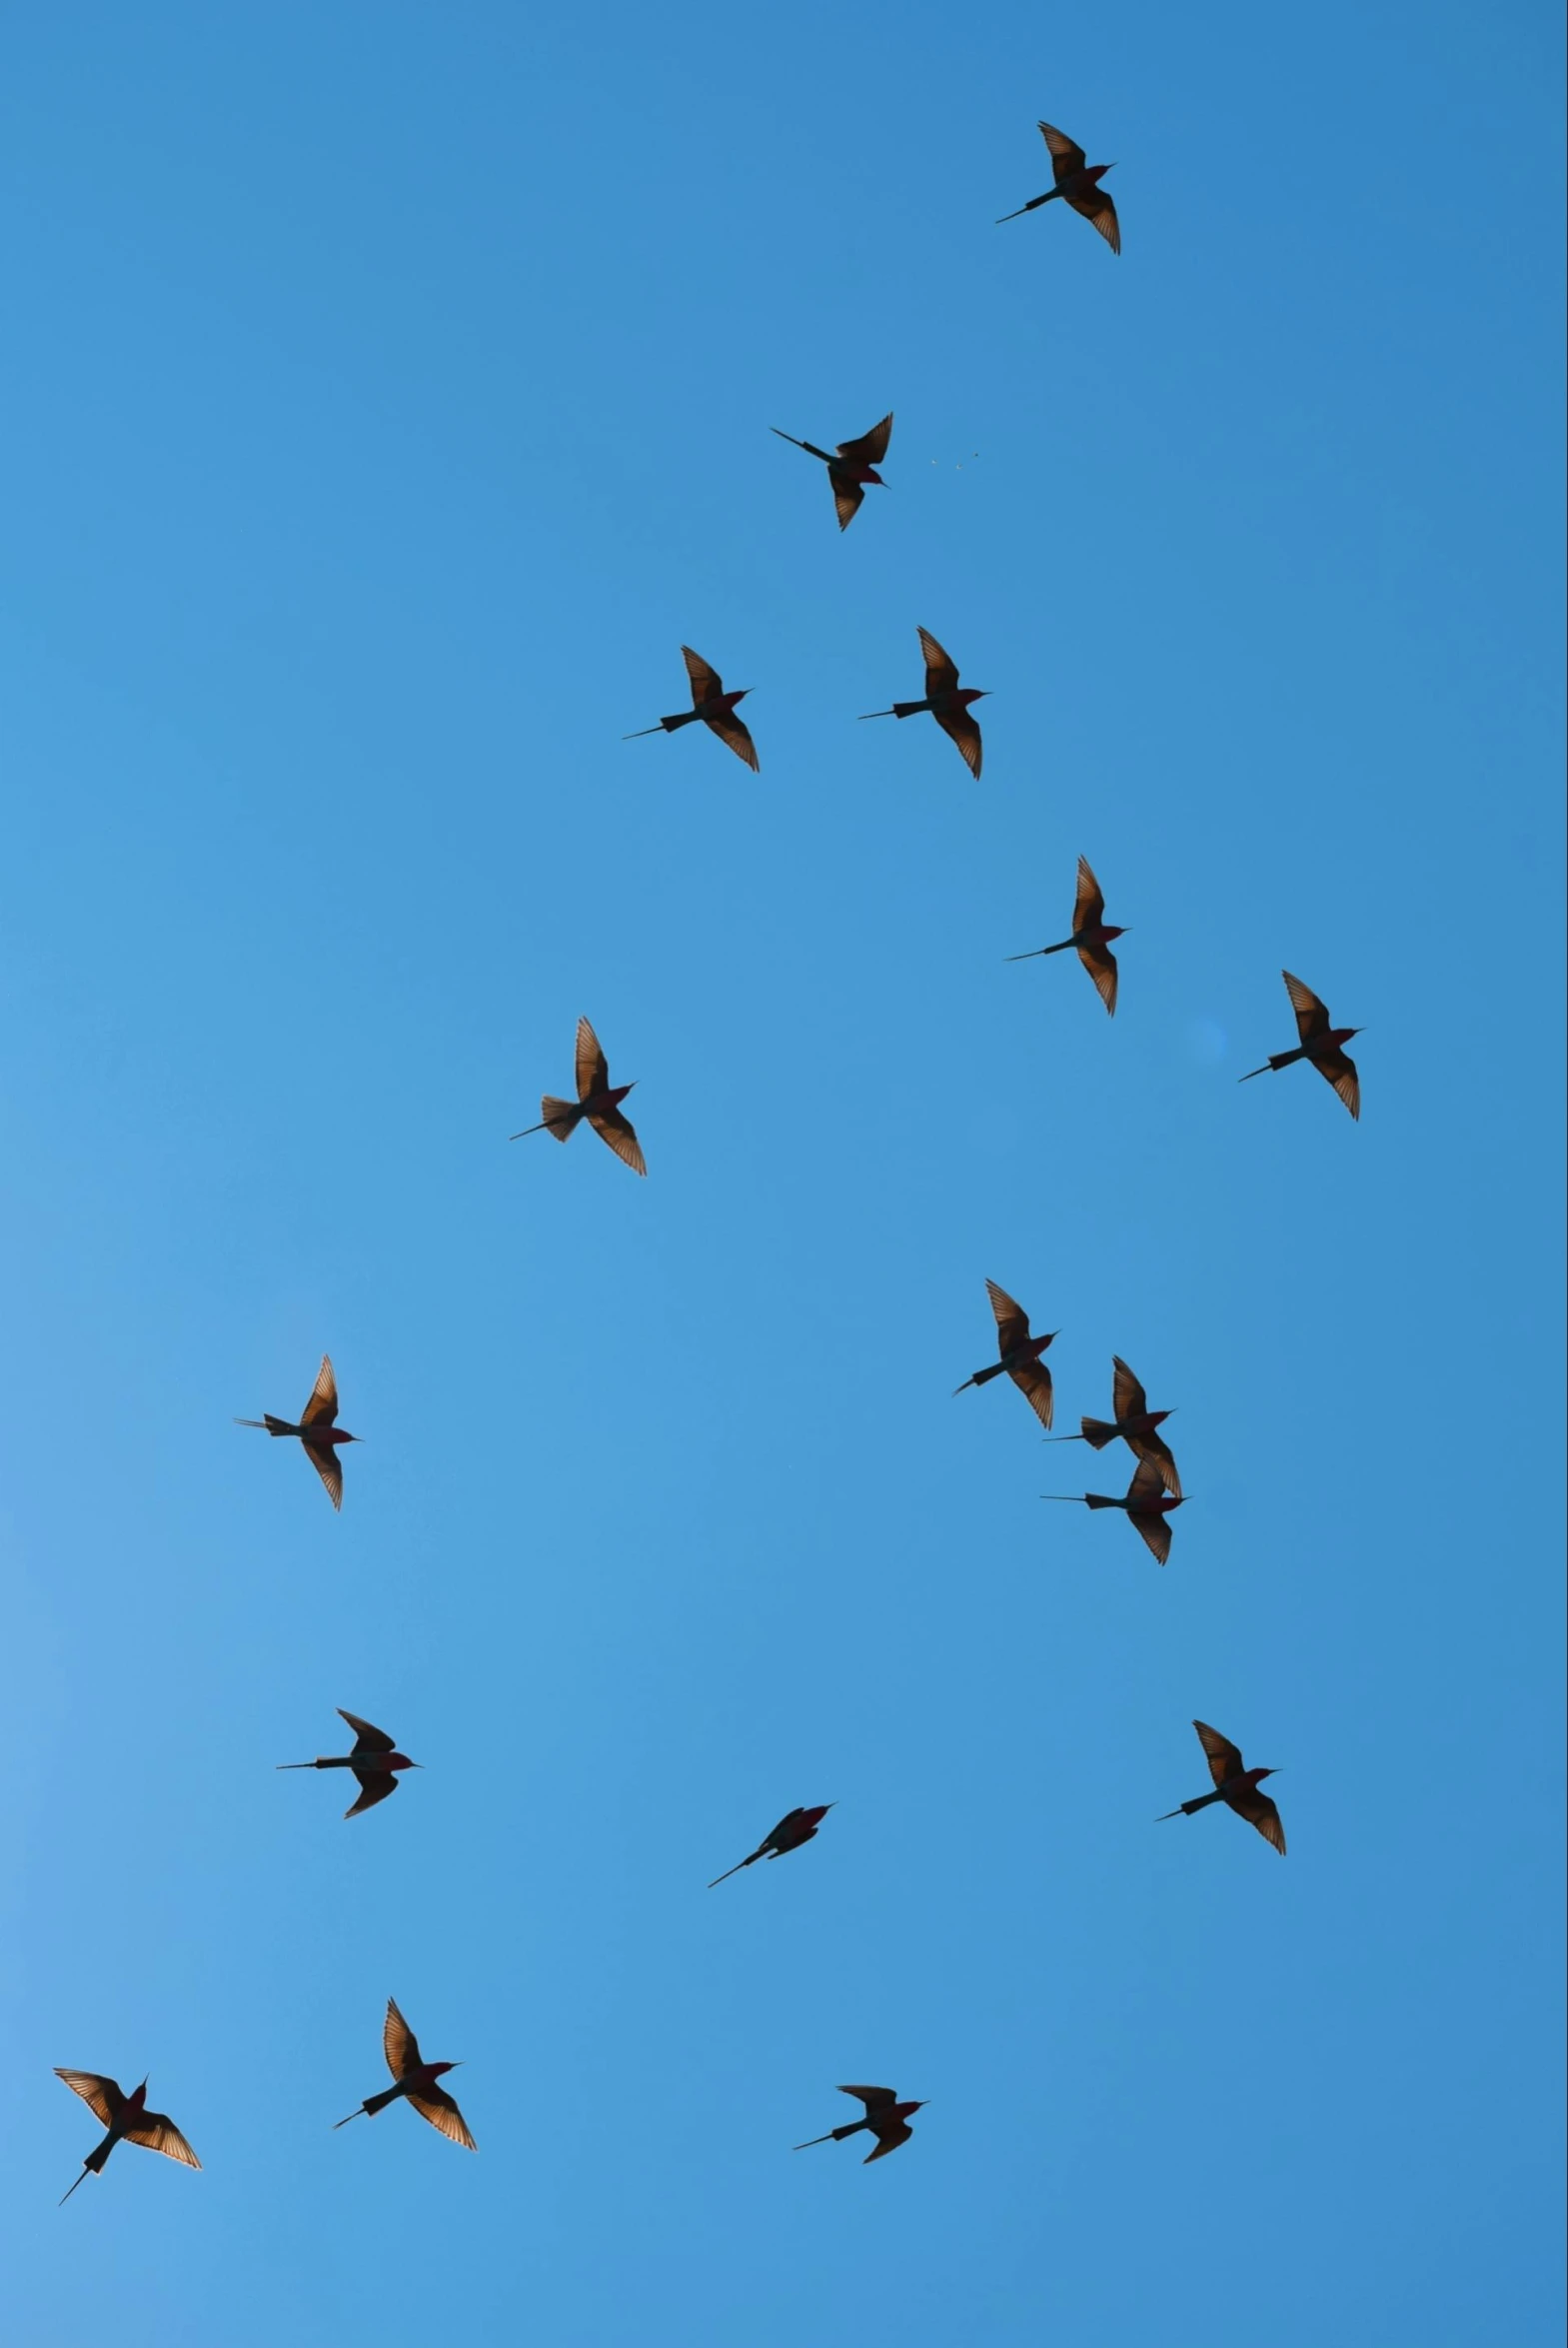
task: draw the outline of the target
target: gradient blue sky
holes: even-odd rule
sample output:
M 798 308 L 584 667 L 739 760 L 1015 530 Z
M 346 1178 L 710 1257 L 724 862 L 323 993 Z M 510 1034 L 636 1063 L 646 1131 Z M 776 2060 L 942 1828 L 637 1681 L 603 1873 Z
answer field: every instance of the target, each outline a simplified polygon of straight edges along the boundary
M 1547 5 L 832 10 L 66 4 L 13 16 L 4 40 L 7 824 L 0 878 L 7 1858 L 0 1885 L 11 2335 L 31 2348 L 539 2341 L 556 2348 L 951 2348 L 1536 2344 L 1559 2334 L 1560 982 L 1561 26 Z M 1038 1503 L 1090 1479 L 1005 1386 L 950 1396 L 991 1347 L 986 1274 L 1055 1328 L 1059 1425 L 1105 1406 L 1113 1350 L 1168 1404 L 1191 1504 L 1162 1574 L 1121 1520 Z M 150 2075 L 207 2165 L 200 2177 L 128 2151 L 57 2213 L 94 2128 L 51 2065 Z M 646 1184 L 588 1137 L 506 1145 L 569 1074 L 581 1011 L 637 1091 Z M 460 2074 L 477 2160 L 398 2112 L 338 2136 L 329 2124 L 379 2084 L 386 1995 Z M 1281 964 L 1366 1028 L 1359 1129 L 1309 1071 L 1236 1088 L 1292 1031 Z M 1205 1782 L 1194 1712 L 1281 1768 L 1287 1862 L 1223 1814 L 1152 1823 Z M 344 1827 L 341 1782 L 272 1770 L 333 1745 L 336 1703 L 387 1724 L 428 1767 L 386 1809 Z M 988 688 L 981 785 L 931 726 L 853 723 L 916 685 L 920 621 Z M 229 1421 L 302 1404 L 325 1346 L 358 1431 L 339 1520 L 302 1459 Z M 990 225 L 1046 184 L 1038 114 L 1116 159 L 1124 259 L 1061 211 Z M 752 688 L 759 780 L 704 734 L 622 744 L 683 698 L 682 641 Z M 1130 930 L 1113 1026 L 1072 960 L 1002 965 L 1065 929 L 1081 851 Z M 893 407 L 888 483 L 840 541 L 820 473 L 767 430 L 836 441 Z M 851 2147 L 788 2151 L 838 2118 L 844 2077 L 929 2097 L 914 2143 L 870 2177 Z M 840 1803 L 810 1851 L 706 1890 L 792 1803 Z

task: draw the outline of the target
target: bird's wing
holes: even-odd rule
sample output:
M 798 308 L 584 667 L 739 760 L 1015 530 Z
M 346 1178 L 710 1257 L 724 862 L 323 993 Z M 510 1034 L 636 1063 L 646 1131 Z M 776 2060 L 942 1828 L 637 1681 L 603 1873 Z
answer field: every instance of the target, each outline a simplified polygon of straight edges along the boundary
M 1119 223 L 1113 199 L 1097 185 L 1091 194 L 1067 198 L 1071 208 L 1090 223 L 1109 245 L 1113 253 L 1119 254 L 1121 250 Z
M 982 742 L 979 726 L 967 710 L 935 712 L 937 723 L 959 749 L 966 765 L 976 779 L 980 778 L 982 761 Z
M 384 2030 L 384 2054 L 392 2077 L 400 2080 L 419 2067 L 422 2060 L 417 2040 L 394 2000 L 389 1997 Z
M 163 2154 L 187 2166 L 200 2169 L 201 2163 L 179 2129 L 167 2115 L 146 2111 L 141 2115 L 139 2124 L 125 2132 L 125 2141 Z
M 692 688 L 694 707 L 721 695 L 724 689 L 721 677 L 703 658 L 689 647 L 683 646 L 682 651 Z
M 1240 1816 L 1249 1821 L 1282 1856 L 1286 1851 L 1285 1835 L 1276 1805 L 1272 1798 L 1255 1788 L 1230 1803 Z
M 1102 920 L 1104 912 L 1103 894 L 1086 859 L 1080 855 L 1078 859 L 1076 891 L 1072 926 L 1074 934 L 1086 927 L 1098 925 Z
M 85 2100 L 106 2128 L 112 2128 L 125 2100 L 117 2083 L 107 2076 L 57 2068 L 55 2074 L 76 2093 Z
M 858 483 L 845 480 L 835 475 L 829 475 L 838 523 L 841 530 L 846 528 L 863 503 L 864 491 Z
M 706 722 L 712 731 L 733 750 L 742 761 L 755 772 L 760 772 L 760 763 L 754 740 L 747 726 L 734 711 L 730 710 L 718 716 L 708 718 Z
M 1020 1305 L 993 1281 L 987 1278 L 985 1282 L 997 1326 L 999 1354 L 1003 1355 L 1029 1336 L 1028 1316 Z
M 1038 127 L 1052 160 L 1054 176 L 1058 183 L 1084 169 L 1086 165 L 1086 152 L 1062 132 L 1041 120 Z
M 1051 1374 L 1041 1361 L 1036 1360 L 1008 1371 L 1012 1381 L 1024 1395 L 1043 1427 L 1048 1431 L 1052 1425 L 1053 1411 L 1053 1391 Z
M 1157 1463 L 1140 1457 L 1128 1488 L 1127 1499 L 1133 1508 L 1158 1500 L 1164 1493 L 1163 1478 Z
M 893 419 L 890 411 L 881 421 L 860 437 L 837 445 L 837 454 L 851 463 L 861 463 L 873 466 L 880 462 L 885 454 L 889 442 Z
M 1282 976 L 1295 1013 L 1300 1041 L 1305 1044 L 1315 1036 L 1326 1032 L 1330 1024 L 1327 1009 L 1309 988 L 1287 971 Z
M 1130 1520 L 1158 1564 L 1162 1566 L 1167 1564 L 1171 1542 L 1171 1528 L 1164 1515 L 1131 1515 Z
M 594 1129 L 619 1158 L 638 1174 L 647 1175 L 647 1167 L 641 1147 L 631 1122 L 616 1108 L 606 1113 L 591 1115 L 590 1122 Z
M 875 2147 L 866 2157 L 865 2166 L 896 2149 L 909 2140 L 913 2132 L 906 2122 L 898 2121 L 887 2127 L 876 2129 L 877 2141 Z
M 419 2094 L 410 2093 L 407 2099 L 418 2113 L 450 2140 L 466 2148 L 477 2150 L 477 2146 L 456 2102 L 442 2087 L 434 2085 Z
M 803 1807 L 797 1806 L 782 1818 L 766 1839 L 766 1843 L 762 1847 L 774 1842 L 795 1821 L 803 1816 Z
M 1120 1423 L 1145 1414 L 1147 1408 L 1146 1395 L 1144 1388 L 1126 1363 L 1119 1356 L 1113 1356 L 1113 1416 Z
M 307 1426 L 320 1423 L 330 1425 L 336 1420 L 339 1408 L 339 1399 L 331 1357 L 324 1355 L 320 1371 L 310 1398 L 302 1415 L 302 1424 Z
M 367 1721 L 338 1706 L 339 1715 L 356 1731 L 355 1752 L 392 1752 L 395 1748 L 395 1739 Z
M 578 1025 L 575 1053 L 575 1070 L 579 1099 L 584 1100 L 608 1088 L 609 1076 L 607 1059 L 591 1024 L 586 1017 L 581 1017 Z
M 1203 1722 L 1195 1720 L 1193 1724 L 1209 1762 L 1212 1778 L 1216 1787 L 1220 1787 L 1242 1771 L 1244 1765 L 1241 1751 L 1219 1732 Z
M 917 630 L 925 666 L 927 694 L 933 696 L 937 691 L 954 689 L 958 681 L 957 667 L 936 640 L 921 626 Z
M 358 1798 L 345 1813 L 345 1817 L 351 1817 L 367 1810 L 398 1790 L 398 1778 L 392 1772 L 356 1768 L 352 1771 L 362 1789 Z
M 1358 1072 L 1352 1060 L 1340 1048 L 1330 1053 L 1314 1059 L 1314 1064 L 1329 1083 L 1355 1120 L 1359 1120 L 1360 1092 Z
M 887 2087 L 864 2085 L 840 2085 L 838 2091 L 859 2099 L 865 2107 L 869 2117 L 878 2111 L 892 2106 L 897 2102 L 896 2091 Z
M 1140 1433 L 1131 1439 L 1138 1456 L 1158 1464 L 1162 1475 L 1164 1488 L 1171 1496 L 1180 1499 L 1182 1495 L 1179 1473 L 1169 1446 L 1158 1433 Z
M 1115 955 L 1105 946 L 1080 944 L 1077 951 L 1081 965 L 1090 977 L 1109 1015 L 1114 1016 L 1116 1007 L 1119 973 Z
M 336 1509 L 341 1509 L 343 1493 L 342 1467 L 335 1450 L 329 1446 L 315 1444 L 306 1439 L 302 1446 L 315 1467 Z

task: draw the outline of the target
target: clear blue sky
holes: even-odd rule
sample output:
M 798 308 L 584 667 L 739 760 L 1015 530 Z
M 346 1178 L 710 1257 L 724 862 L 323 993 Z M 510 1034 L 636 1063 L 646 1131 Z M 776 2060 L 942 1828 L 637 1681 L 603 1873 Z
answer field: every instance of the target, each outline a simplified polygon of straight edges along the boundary
M 28 2348 L 546 2342 L 553 2348 L 1372 2348 L 1544 2343 L 1559 2333 L 1560 1584 L 1560 23 L 1545 4 L 1093 12 L 370 5 L 66 5 L 16 16 L 4 42 L 6 826 L 0 885 L 5 1866 L 0 1881 L 10 2333 Z M 1191 1501 L 1162 1574 L 1122 1521 L 1037 1500 L 1095 1479 L 1082 1446 L 1047 1449 L 1009 1386 L 950 1396 L 992 1346 L 986 1274 L 1055 1328 L 1059 1425 L 1105 1407 L 1113 1351 L 1165 1402 Z M 591 1137 L 514 1145 L 589 1013 L 633 1096 L 652 1174 L 639 1183 Z M 57 2213 L 94 2128 L 53 2065 L 151 2075 L 205 2173 L 128 2152 Z M 399 2112 L 337 2135 L 330 2124 L 378 2085 L 387 1994 L 458 2075 L 477 2160 Z M 1293 1037 L 1282 964 L 1366 1030 L 1359 1129 L 1311 1073 L 1234 1083 Z M 1287 1861 L 1223 1813 L 1152 1822 L 1205 1783 L 1194 1712 L 1279 1766 Z M 930 726 L 853 723 L 917 687 L 920 622 L 987 688 L 983 783 Z M 333 1746 L 337 1703 L 388 1725 L 427 1770 L 350 1827 L 340 1781 L 272 1769 Z M 327 1347 L 357 1432 L 340 1519 L 297 1454 L 230 1421 L 300 1407 Z M 1046 185 L 1039 114 L 1115 160 L 1125 258 L 1060 209 L 990 225 Z M 751 688 L 760 779 L 705 734 L 622 743 L 683 700 L 682 641 Z M 1080 851 L 1129 931 L 1114 1025 L 1071 959 L 1003 966 L 1065 930 Z M 888 483 L 840 540 L 820 473 L 767 428 L 834 442 L 893 408 Z M 870 2175 L 851 2146 L 789 2152 L 841 2116 L 843 2078 L 928 2097 L 913 2143 Z M 810 1851 L 705 1890 L 793 1803 L 840 1803 Z

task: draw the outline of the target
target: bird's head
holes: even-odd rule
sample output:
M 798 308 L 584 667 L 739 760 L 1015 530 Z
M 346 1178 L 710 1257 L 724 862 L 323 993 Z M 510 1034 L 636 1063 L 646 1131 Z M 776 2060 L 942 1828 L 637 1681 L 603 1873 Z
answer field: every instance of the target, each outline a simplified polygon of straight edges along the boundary
M 1274 1767 L 1263 1767 L 1252 1772 L 1255 1781 L 1260 1782 L 1263 1778 L 1280 1772 Z
M 626 1085 L 610 1089 L 609 1097 L 613 1104 L 618 1104 L 625 1099 L 636 1086 L 638 1081 L 634 1080 Z
M 960 704 L 966 707 L 979 699 L 988 697 L 989 689 L 960 689 L 957 692 L 955 697 Z
M 829 1803 L 805 1808 L 801 1814 L 802 1823 L 813 1832 L 827 1812 L 835 1804 Z
M 905 2116 L 926 2107 L 926 2098 L 901 2102 L 898 2107 L 900 2115 Z
M 430 2077 L 436 2078 L 463 2066 L 461 2061 L 443 2061 L 434 2063 L 428 2066 Z
M 1117 164 L 1113 163 L 1090 167 L 1085 176 L 1091 181 L 1097 184 Z
M 1173 1414 L 1172 1409 L 1162 1409 L 1146 1413 L 1149 1426 L 1157 1426 Z
M 883 479 L 873 467 L 865 467 L 861 477 L 864 483 L 879 486 L 885 486 Z
M 1127 926 L 1102 926 L 1101 935 L 1104 940 L 1110 941 L 1118 939 L 1128 934 Z
M 423 1766 L 400 1752 L 394 1752 L 387 1756 L 386 1765 L 390 1771 L 398 1771 Z
M 747 697 L 752 689 L 741 689 L 736 691 L 725 693 L 721 698 L 724 705 L 732 711 L 739 702 Z
M 143 2081 L 134 2089 L 126 2100 L 128 2105 L 138 2110 L 144 2107 L 148 2089 L 149 2080 L 145 2076 Z

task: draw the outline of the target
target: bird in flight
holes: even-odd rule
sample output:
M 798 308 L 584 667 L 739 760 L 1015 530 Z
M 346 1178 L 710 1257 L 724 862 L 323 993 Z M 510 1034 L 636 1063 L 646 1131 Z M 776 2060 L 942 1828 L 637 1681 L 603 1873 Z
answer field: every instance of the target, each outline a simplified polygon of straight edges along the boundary
M 1183 1503 L 1180 1495 L 1167 1492 L 1162 1467 L 1157 1458 L 1141 1456 L 1125 1495 L 1116 1497 L 1094 1493 L 1078 1495 L 1040 1495 L 1048 1500 L 1082 1501 L 1091 1509 L 1122 1508 L 1161 1567 L 1168 1561 L 1172 1529 L 1166 1518 Z
M 1243 1083 L 1270 1071 L 1278 1071 L 1299 1061 L 1308 1060 L 1328 1081 L 1355 1121 L 1360 1117 L 1360 1089 L 1357 1068 L 1343 1050 L 1343 1045 L 1363 1029 L 1331 1027 L 1329 1011 L 1315 994 L 1289 972 L 1281 973 L 1294 1010 L 1300 1039 L 1297 1049 L 1268 1057 L 1267 1063 L 1238 1080 Z
M 899 2101 L 891 2088 L 864 2085 L 844 2085 L 837 2091 L 859 2099 L 864 2107 L 864 2118 L 842 2125 L 792 2148 L 803 2149 L 828 2141 L 839 2141 L 863 2131 L 872 2132 L 878 2141 L 862 2165 L 867 2165 L 893 2151 L 910 2139 L 913 2131 L 907 2124 L 908 2116 L 924 2106 L 924 2100 Z
M 339 1706 L 339 1714 L 356 1733 L 356 1743 L 350 1755 L 322 1757 L 304 1763 L 275 1765 L 280 1769 L 316 1769 L 351 1768 L 361 1788 L 358 1798 L 344 1814 L 346 1819 L 366 1811 L 399 1789 L 396 1772 L 422 1766 L 396 1749 L 394 1739 L 380 1729 Z
M 752 689 L 727 692 L 719 675 L 690 647 L 681 647 L 689 675 L 694 707 L 690 710 L 661 718 L 657 726 L 632 733 L 622 739 L 638 739 L 659 731 L 670 733 L 701 720 L 755 772 L 761 771 L 755 744 L 746 724 L 736 714 L 736 706 Z
M 634 1127 L 619 1106 L 637 1083 L 611 1088 L 607 1060 L 589 1020 L 584 1016 L 578 1023 L 575 1072 L 579 1098 L 575 1104 L 547 1095 L 541 1099 L 542 1123 L 508 1138 L 515 1140 L 546 1129 L 564 1145 L 584 1118 L 616 1154 L 638 1174 L 647 1175 L 646 1162 Z
M 954 1393 L 983 1384 L 1006 1372 L 1018 1387 L 1046 1430 L 1052 1424 L 1053 1396 L 1051 1375 L 1039 1357 L 1060 1331 L 1034 1336 L 1030 1334 L 1028 1317 L 1020 1305 L 991 1279 L 985 1282 L 997 1326 L 999 1360 L 974 1372 Z
M 888 710 L 865 714 L 862 722 L 890 715 L 898 719 L 928 711 L 958 748 L 975 779 L 981 774 L 982 745 L 979 727 L 970 714 L 969 705 L 986 695 L 989 689 L 959 689 L 957 667 L 928 631 L 921 627 L 917 629 L 925 665 L 926 698 L 893 704 Z
M 100 2174 L 116 2144 L 123 2141 L 159 2152 L 187 2166 L 200 2169 L 201 2163 L 169 2116 L 146 2109 L 147 2079 L 126 2096 L 112 2077 L 56 2067 L 56 2075 L 86 2101 L 108 2132 L 85 2158 L 82 2172 L 62 2198 L 61 2207 L 88 2174 Z
M 1172 1412 L 1167 1409 L 1149 1411 L 1144 1388 L 1124 1361 L 1113 1355 L 1113 1420 L 1109 1422 L 1087 1416 L 1080 1418 L 1081 1433 L 1050 1438 L 1057 1441 L 1083 1440 L 1099 1451 L 1120 1435 L 1138 1459 L 1154 1461 L 1161 1471 L 1165 1489 L 1178 1498 L 1182 1495 L 1179 1474 L 1167 1443 L 1157 1430 Z
M 1090 222 L 1116 255 L 1121 251 L 1119 224 L 1114 203 L 1099 183 L 1114 164 L 1087 166 L 1085 151 L 1058 129 L 1042 121 L 1037 125 L 1051 157 L 1055 186 L 997 221 L 997 226 L 1059 198 L 1066 201 L 1072 209 Z
M 710 1889 L 760 1859 L 772 1859 L 799 1848 L 816 1834 L 821 1821 L 833 1804 L 794 1808 L 782 1819 L 753 1853 L 710 1883 Z
M 327 1491 L 335 1509 L 341 1509 L 343 1494 L 342 1468 L 334 1446 L 362 1439 L 337 1426 L 339 1399 L 331 1357 L 324 1355 L 317 1381 L 298 1424 L 268 1414 L 260 1421 L 237 1417 L 236 1423 L 265 1429 L 270 1435 L 298 1437 Z
M 1160 1819 L 1191 1814 L 1221 1800 L 1256 1829 L 1282 1857 L 1287 1852 L 1284 1831 L 1274 1799 L 1259 1792 L 1260 1781 L 1277 1771 L 1271 1768 L 1245 1768 L 1240 1750 L 1216 1730 L 1201 1721 L 1192 1722 L 1208 1759 L 1215 1791 L 1184 1802 Z
M 1004 958 L 1009 963 L 1075 949 L 1082 965 L 1095 986 L 1109 1015 L 1114 1016 L 1117 1001 L 1118 967 L 1108 945 L 1126 934 L 1126 928 L 1104 924 L 1104 897 L 1086 858 L 1078 857 L 1076 893 L 1071 934 L 1068 939 L 1026 954 Z
M 360 2108 L 335 2125 L 340 2128 L 359 2115 L 374 2116 L 400 2097 L 406 2098 L 415 2110 L 450 2140 L 469 2149 L 478 2149 L 455 2100 L 439 2083 L 442 2076 L 460 2065 L 449 2061 L 425 2062 L 417 2042 L 394 2000 L 389 1997 L 384 2030 L 384 2055 L 395 2085 L 366 2099 Z
M 844 530 L 862 505 L 865 485 L 885 486 L 875 467 L 884 459 L 893 421 L 891 412 L 861 437 L 838 444 L 834 455 L 773 427 L 773 432 L 826 464 L 840 530 Z

